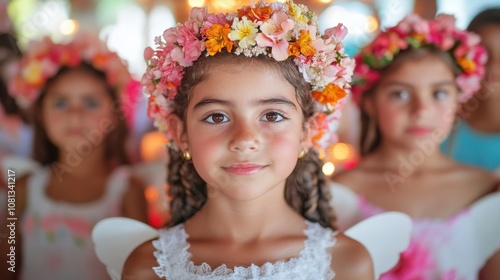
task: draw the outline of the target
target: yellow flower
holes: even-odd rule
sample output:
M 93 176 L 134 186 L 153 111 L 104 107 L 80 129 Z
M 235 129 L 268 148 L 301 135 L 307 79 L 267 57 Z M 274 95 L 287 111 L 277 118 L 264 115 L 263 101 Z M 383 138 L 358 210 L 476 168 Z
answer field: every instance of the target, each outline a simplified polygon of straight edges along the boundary
M 457 62 L 464 71 L 466 73 L 471 73 L 475 71 L 476 69 L 476 64 L 471 60 L 464 57 L 462 57 L 457 59 Z
M 25 67 L 24 72 L 23 74 L 27 83 L 34 85 L 37 87 L 42 85 L 43 84 L 42 77 L 42 71 L 43 73 L 42 65 L 40 62 L 36 61 L 31 63 Z
M 308 21 L 308 19 L 304 16 L 303 12 L 299 6 L 295 4 L 290 1 L 289 3 L 288 1 L 289 11 L 290 15 L 297 21 L 305 23 L 309 22 Z
M 224 47 L 228 50 L 226 51 L 231 52 L 233 46 L 233 42 L 229 38 L 228 36 L 231 30 L 229 24 L 226 23 L 223 27 L 221 24 L 214 24 L 209 28 L 206 31 L 207 40 L 205 44 L 208 54 L 212 56 L 216 54 L 217 52 L 221 52 Z
M 255 39 L 257 35 L 257 24 L 248 20 L 246 17 L 243 17 L 241 21 L 236 18 L 233 23 L 232 27 L 233 31 L 230 32 L 228 36 L 232 41 L 239 41 L 238 46 L 244 49 L 248 48 L 256 44 L 256 40 Z
M 346 96 L 346 94 L 345 90 L 334 84 L 328 84 L 325 89 L 321 92 L 317 91 L 312 92 L 312 96 L 319 102 L 324 104 L 328 104 L 332 105 L 336 103 L 337 101 Z

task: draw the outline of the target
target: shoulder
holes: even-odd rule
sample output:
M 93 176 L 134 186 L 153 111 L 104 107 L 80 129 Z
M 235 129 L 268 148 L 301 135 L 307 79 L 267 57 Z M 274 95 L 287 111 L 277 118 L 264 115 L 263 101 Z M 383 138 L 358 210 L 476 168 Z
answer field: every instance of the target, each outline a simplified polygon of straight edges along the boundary
M 457 163 L 454 167 L 452 173 L 451 171 L 452 176 L 457 176 L 456 178 L 469 189 L 474 192 L 479 196 L 482 196 L 490 193 L 498 189 L 499 185 L 499 181 L 496 177 L 494 173 L 478 168 L 470 166 Z
M 144 222 L 147 222 L 147 204 L 145 196 L 146 185 L 142 181 L 132 175 L 129 179 L 129 184 L 123 196 L 122 205 L 123 214 L 124 216 Z
M 124 267 L 122 274 L 122 279 L 160 279 L 152 268 L 158 266 L 158 264 L 154 253 L 156 250 L 152 243 L 152 240 L 149 240 L 136 248 L 130 255 L 125 262 Z
M 331 250 L 332 254 L 332 261 L 331 266 L 336 275 L 335 280 L 350 279 L 373 279 L 373 275 L 374 275 L 372 259 L 367 249 L 359 242 L 339 232 L 336 237 L 336 242 Z

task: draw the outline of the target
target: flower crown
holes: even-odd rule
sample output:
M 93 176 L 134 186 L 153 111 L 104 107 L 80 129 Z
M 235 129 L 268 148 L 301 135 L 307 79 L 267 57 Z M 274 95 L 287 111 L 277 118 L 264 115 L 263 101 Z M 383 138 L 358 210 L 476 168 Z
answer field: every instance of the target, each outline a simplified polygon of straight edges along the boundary
M 399 52 L 411 48 L 434 48 L 449 53 L 459 68 L 461 73 L 457 76 L 456 83 L 460 90 L 459 101 L 465 103 L 480 87 L 480 83 L 484 75 L 487 55 L 483 46 L 479 44 L 481 38 L 476 34 L 458 29 L 455 24 L 456 20 L 453 15 L 440 14 L 433 20 L 425 20 L 411 13 L 395 26 L 379 34 L 371 43 L 364 47 L 356 57 L 356 67 L 354 73 L 352 90 L 353 98 L 358 105 L 363 94 L 374 86 L 380 78 L 380 71 L 391 64 Z
M 76 67 L 85 62 L 91 65 L 95 68 L 105 73 L 107 82 L 111 86 L 117 89 L 117 91 L 122 100 L 122 105 L 124 109 L 130 107 L 131 104 L 127 104 L 125 98 L 130 98 L 137 83 L 131 76 L 129 72 L 126 64 L 116 53 L 109 50 L 104 42 L 97 37 L 83 33 L 76 36 L 73 40 L 66 44 L 55 44 L 49 37 L 45 37 L 40 41 L 33 41 L 29 44 L 23 57 L 19 62 L 14 76 L 9 85 L 9 90 L 19 106 L 23 108 L 30 107 L 39 97 L 42 89 L 48 80 L 56 75 L 60 68 L 65 66 L 72 67 Z
M 208 13 L 208 8 L 193 8 L 187 21 L 164 31 L 163 36 L 155 39 L 156 49 L 146 48 L 145 56 L 148 66 L 142 80 L 149 97 L 148 113 L 160 131 L 165 132 L 169 141 L 173 138 L 165 118 L 172 112 L 171 105 L 183 77 L 185 68 L 190 66 L 202 55 L 213 56 L 220 52 L 226 52 L 251 57 L 266 55 L 280 61 L 292 58 L 305 80 L 309 83 L 312 96 L 316 102 L 318 112 L 314 120 L 316 127 L 311 145 L 326 147 L 336 139 L 335 131 L 340 113 L 340 106 L 349 89 L 355 61 L 344 54 L 344 47 L 341 41 L 347 33 L 346 28 L 340 24 L 334 28 L 328 29 L 322 37 L 318 31 L 317 16 L 305 6 L 289 1 L 285 3 L 278 2 L 268 3 L 260 1 L 255 5 L 252 0 L 252 6 L 244 6 L 233 13 L 219 14 Z

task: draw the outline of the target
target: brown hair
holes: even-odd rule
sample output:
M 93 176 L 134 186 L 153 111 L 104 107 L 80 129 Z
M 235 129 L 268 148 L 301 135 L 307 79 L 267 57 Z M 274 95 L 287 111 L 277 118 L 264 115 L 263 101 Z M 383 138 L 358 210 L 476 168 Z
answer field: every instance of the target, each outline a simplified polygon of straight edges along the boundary
M 43 165 L 48 165 L 57 161 L 59 156 L 59 150 L 49 138 L 45 130 L 42 117 L 42 107 L 43 101 L 48 91 L 56 80 L 71 71 L 84 71 L 101 80 L 106 86 L 107 91 L 111 97 L 113 106 L 112 110 L 116 117 L 114 124 L 114 128 L 104 136 L 105 154 L 105 160 L 110 164 L 116 165 L 129 164 L 130 162 L 126 149 L 126 143 L 129 132 L 122 109 L 121 102 L 116 89 L 110 87 L 106 81 L 106 74 L 98 70 L 88 63 L 83 63 L 78 66 L 73 68 L 67 67 L 60 68 L 56 75 L 47 81 L 41 92 L 40 96 L 34 104 L 34 121 L 33 158 Z
M 495 24 L 496 25 L 500 25 L 500 8 L 491 8 L 483 11 L 476 15 L 469 24 L 467 28 L 467 30 L 474 32 L 477 32 L 482 26 Z
M 290 59 L 280 62 L 263 55 L 250 58 L 224 53 L 211 57 L 200 57 L 191 67 L 187 67 L 174 101 L 173 113 L 183 120 L 185 120 L 187 106 L 190 98 L 190 94 L 195 86 L 202 81 L 217 67 L 223 67 L 228 64 L 241 65 L 263 66 L 276 71 L 285 77 L 287 81 L 295 87 L 297 99 L 302 109 L 305 121 L 309 119 L 314 115 L 314 103 L 309 92 L 309 84 L 305 82 L 294 62 Z M 313 222 L 317 222 L 324 227 L 334 228 L 334 219 L 333 210 L 330 204 L 330 192 L 321 169 L 322 163 L 316 151 L 312 150 L 299 160 L 292 173 L 287 179 L 285 185 L 285 199 L 292 208 L 306 219 Z M 180 151 L 172 148 L 170 152 L 170 161 L 168 167 L 168 176 L 167 180 L 170 186 L 169 194 L 173 198 L 170 204 L 171 216 L 168 226 L 174 226 L 187 220 L 203 207 L 207 200 L 207 189 L 206 184 L 198 174 L 191 161 L 184 161 Z
M 375 151 L 380 145 L 382 141 L 382 136 L 378 125 L 366 112 L 363 104 L 367 99 L 372 98 L 376 94 L 378 86 L 383 78 L 381 78 L 375 85 L 366 92 L 363 93 L 360 103 L 360 117 L 361 125 L 360 144 L 361 156 L 364 156 Z M 403 65 L 409 61 L 419 60 L 426 56 L 433 56 L 440 59 L 442 61 L 448 66 L 453 73 L 455 77 L 461 72 L 458 66 L 451 56 L 447 53 L 437 49 L 431 48 L 421 48 L 415 49 L 411 48 L 400 52 L 389 66 L 380 71 L 381 76 L 384 77 L 389 75 L 399 70 Z

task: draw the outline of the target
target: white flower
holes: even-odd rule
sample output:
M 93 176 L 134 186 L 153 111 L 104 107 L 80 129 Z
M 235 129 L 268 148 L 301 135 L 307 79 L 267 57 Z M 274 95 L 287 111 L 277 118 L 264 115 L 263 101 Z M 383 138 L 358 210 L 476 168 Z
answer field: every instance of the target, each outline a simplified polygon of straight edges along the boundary
M 251 22 L 244 16 L 241 21 L 237 18 L 234 19 L 232 26 L 232 30 L 227 37 L 233 41 L 239 41 L 238 46 L 244 49 L 248 48 L 256 44 L 255 39 L 257 35 L 257 23 Z

